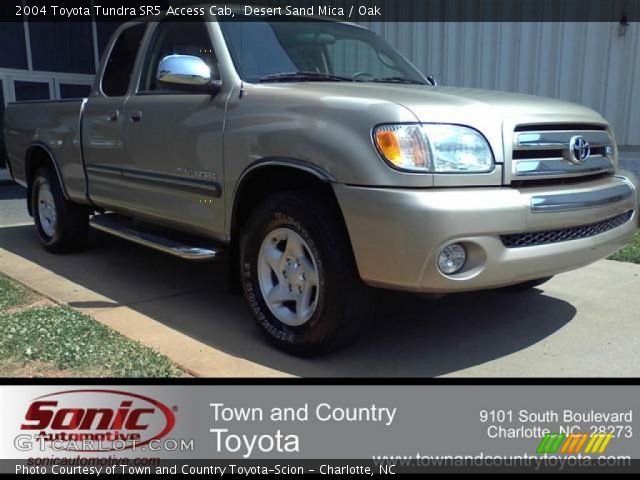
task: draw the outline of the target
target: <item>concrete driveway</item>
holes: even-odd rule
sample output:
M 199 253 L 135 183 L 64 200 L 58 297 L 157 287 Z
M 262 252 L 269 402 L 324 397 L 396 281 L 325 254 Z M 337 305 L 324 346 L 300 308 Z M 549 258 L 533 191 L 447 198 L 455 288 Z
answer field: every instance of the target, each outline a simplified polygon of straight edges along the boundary
M 8 203 L 16 200 L 6 184 L 0 187 L 0 251 L 0 270 L 61 303 L 78 308 L 127 335 L 161 351 L 197 376 L 280 376 L 284 375 L 333 377 L 438 376 L 640 376 L 640 266 L 604 260 L 577 271 L 558 276 L 539 289 L 517 294 L 497 291 L 452 295 L 435 301 L 405 293 L 379 292 L 375 316 L 358 343 L 318 359 L 299 359 L 280 352 L 268 345 L 254 325 L 241 297 L 229 294 L 224 263 L 192 264 L 94 231 L 90 248 L 83 253 L 61 256 L 51 255 L 40 248 L 32 226 L 23 223 L 27 218 L 8 213 Z

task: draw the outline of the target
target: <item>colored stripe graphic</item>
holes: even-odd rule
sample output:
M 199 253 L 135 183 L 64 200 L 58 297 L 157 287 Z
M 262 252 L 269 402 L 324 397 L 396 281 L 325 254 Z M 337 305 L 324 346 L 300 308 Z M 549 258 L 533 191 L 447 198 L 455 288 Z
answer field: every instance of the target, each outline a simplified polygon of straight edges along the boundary
M 597 453 L 603 454 L 608 444 L 611 440 L 613 438 L 613 434 L 611 433 L 609 433 L 601 446 L 599 452 Z
M 591 434 L 582 432 L 580 433 L 570 434 L 567 436 L 563 433 L 548 433 L 542 439 L 537 449 L 537 453 L 542 454 L 552 454 L 557 452 L 561 445 L 563 445 L 559 452 L 565 454 L 576 454 L 580 452 L 585 444 L 587 445 L 583 452 L 593 454 L 598 453 L 602 454 L 605 450 L 613 437 L 612 433 L 601 433 Z
M 537 449 L 537 453 L 545 453 L 546 451 L 546 446 L 553 434 L 546 434 L 542 439 Z
M 579 453 L 581 450 L 586 441 L 589 437 L 589 433 L 585 433 L 579 443 L 574 450 L 569 453 Z
M 543 438 L 537 449 L 537 453 L 555 453 L 558 449 L 562 441 L 565 437 L 564 433 L 560 434 L 556 433 L 549 433 Z
M 562 447 L 560 453 L 566 453 L 570 454 L 579 452 L 582 445 L 585 442 L 589 435 L 588 433 L 579 433 L 575 434 L 570 434 L 567 438 Z
M 600 434 L 593 434 L 591 439 L 588 444 L 585 450 L 585 453 L 603 453 L 606 447 L 610 441 L 613 435 L 611 434 L 602 433 Z

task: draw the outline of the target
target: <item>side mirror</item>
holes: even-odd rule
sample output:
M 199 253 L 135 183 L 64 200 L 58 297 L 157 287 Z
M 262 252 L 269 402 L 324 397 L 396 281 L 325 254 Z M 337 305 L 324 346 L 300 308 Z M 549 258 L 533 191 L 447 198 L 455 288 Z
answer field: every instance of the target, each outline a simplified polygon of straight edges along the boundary
M 428 74 L 426 78 L 432 85 L 432 86 L 436 86 L 438 85 L 438 81 L 436 77 L 432 74 Z
M 180 89 L 215 93 L 220 87 L 221 81 L 212 79 L 211 68 L 199 57 L 187 55 L 171 55 L 165 57 L 160 61 L 156 76 L 157 81 L 176 87 Z

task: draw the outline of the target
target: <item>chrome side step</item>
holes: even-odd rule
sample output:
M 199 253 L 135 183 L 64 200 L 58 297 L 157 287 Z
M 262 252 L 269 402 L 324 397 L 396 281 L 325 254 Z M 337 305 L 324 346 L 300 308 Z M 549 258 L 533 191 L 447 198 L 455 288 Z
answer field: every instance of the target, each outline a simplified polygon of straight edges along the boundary
M 204 261 L 219 258 L 222 253 L 222 247 L 213 245 L 211 240 L 193 236 L 179 232 L 163 229 L 136 221 L 122 215 L 114 213 L 94 215 L 90 220 L 90 226 L 98 230 L 133 242 L 151 248 L 188 260 Z

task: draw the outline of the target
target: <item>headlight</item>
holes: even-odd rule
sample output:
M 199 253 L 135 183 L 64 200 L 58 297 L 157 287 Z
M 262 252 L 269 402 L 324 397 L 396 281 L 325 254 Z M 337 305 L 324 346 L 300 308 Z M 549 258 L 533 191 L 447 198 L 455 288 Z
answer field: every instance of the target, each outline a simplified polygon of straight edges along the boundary
M 395 167 L 407 171 L 430 173 L 479 173 L 491 171 L 494 165 L 494 159 L 490 148 L 484 137 L 474 129 L 462 126 L 441 124 L 407 124 L 405 125 L 386 125 L 378 127 L 374 130 L 374 139 L 377 147 L 384 158 Z

